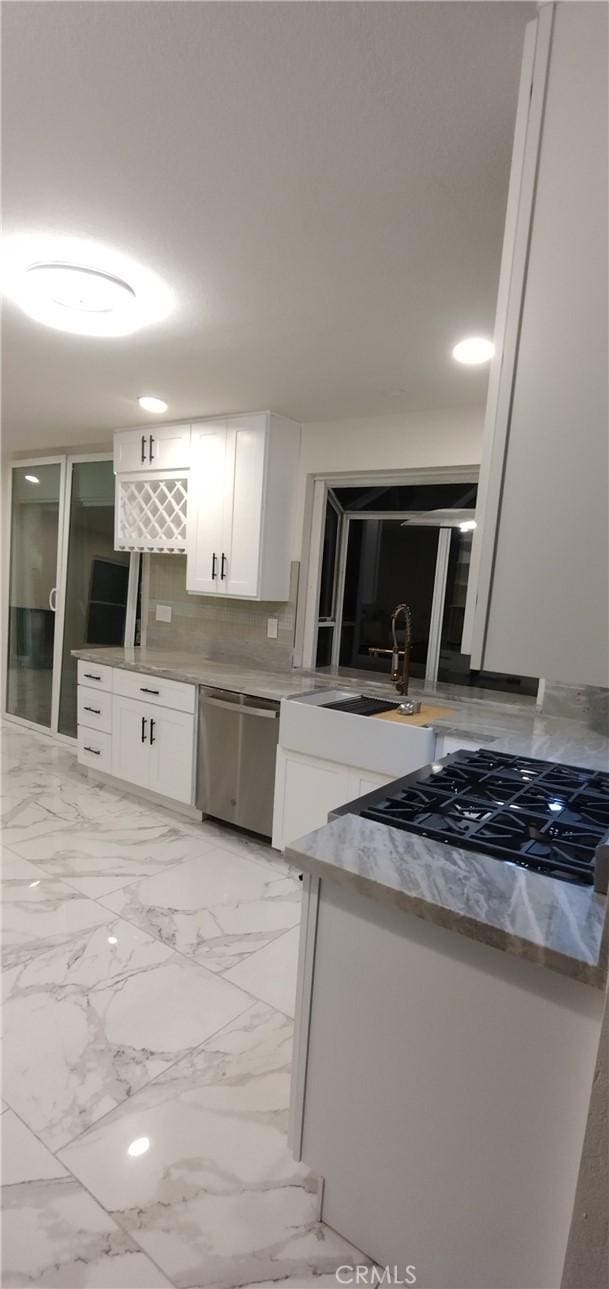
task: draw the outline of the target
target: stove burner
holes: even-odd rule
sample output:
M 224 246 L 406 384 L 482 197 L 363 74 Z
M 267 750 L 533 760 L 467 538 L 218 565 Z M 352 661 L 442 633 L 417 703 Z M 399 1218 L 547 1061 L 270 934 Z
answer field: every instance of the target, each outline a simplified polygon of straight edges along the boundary
M 595 849 L 609 828 L 609 774 L 486 750 L 457 752 L 441 770 L 406 780 L 403 788 L 387 798 L 379 800 L 363 812 L 365 817 L 408 831 L 492 855 L 533 870 L 586 884 L 592 884 Z

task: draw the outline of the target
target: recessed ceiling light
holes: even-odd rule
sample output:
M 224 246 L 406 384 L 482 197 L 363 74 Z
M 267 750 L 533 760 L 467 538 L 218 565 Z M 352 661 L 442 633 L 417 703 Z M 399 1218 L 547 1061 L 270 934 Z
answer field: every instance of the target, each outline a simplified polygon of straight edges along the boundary
M 138 398 L 138 405 L 144 410 L 153 413 L 160 414 L 168 411 L 168 404 L 163 400 L 154 396 L 142 396 Z
M 141 1137 L 132 1141 L 128 1147 L 127 1150 L 128 1155 L 132 1157 L 138 1157 L 146 1153 L 150 1147 L 150 1139 L 147 1137 Z
M 490 361 L 494 354 L 495 348 L 492 341 L 483 337 L 469 337 L 456 344 L 452 351 L 452 356 L 457 362 L 468 365 L 478 365 Z
M 5 239 L 2 260 L 2 290 L 30 317 L 50 327 L 76 334 L 105 337 L 126 335 L 160 320 L 168 314 L 173 304 L 172 293 L 156 274 L 117 251 L 83 239 L 29 235 Z
M 112 945 L 114 945 L 118 943 L 118 939 L 115 935 L 111 935 L 107 937 L 107 942 Z
M 26 481 L 32 484 L 39 484 L 41 480 L 37 476 L 30 474 L 26 474 L 25 477 Z

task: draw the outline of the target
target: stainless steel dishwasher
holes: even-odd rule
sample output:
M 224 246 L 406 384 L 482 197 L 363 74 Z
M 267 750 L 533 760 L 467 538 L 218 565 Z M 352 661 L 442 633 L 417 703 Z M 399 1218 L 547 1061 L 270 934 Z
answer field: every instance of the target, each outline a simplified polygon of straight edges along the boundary
M 273 805 L 276 755 L 279 727 L 279 703 L 229 691 L 200 687 L 198 742 L 197 806 L 205 814 L 269 837 L 272 833 Z

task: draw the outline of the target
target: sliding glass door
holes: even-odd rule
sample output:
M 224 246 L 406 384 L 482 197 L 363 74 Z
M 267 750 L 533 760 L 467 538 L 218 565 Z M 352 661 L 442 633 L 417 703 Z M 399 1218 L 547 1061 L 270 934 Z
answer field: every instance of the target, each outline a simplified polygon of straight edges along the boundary
M 120 646 L 134 641 L 138 596 L 140 555 L 114 551 L 114 480 L 112 460 L 108 457 L 74 456 L 41 459 L 12 467 L 8 630 L 7 635 L 6 714 L 69 737 L 77 736 L 76 691 L 77 668 L 70 651 L 83 646 Z
M 55 615 L 60 555 L 61 518 L 64 480 L 64 467 L 61 459 L 47 460 L 13 468 L 12 474 L 7 664 L 6 710 L 10 714 L 46 728 L 52 727 L 54 659 L 56 650 Z
M 114 551 L 114 477 L 112 460 L 70 460 L 66 504 L 67 543 L 65 577 L 62 582 L 66 589 L 62 599 L 62 643 L 58 727 L 60 733 L 75 737 L 77 732 L 77 664 L 70 651 L 85 646 L 123 646 L 125 637 L 130 561 L 129 553 Z

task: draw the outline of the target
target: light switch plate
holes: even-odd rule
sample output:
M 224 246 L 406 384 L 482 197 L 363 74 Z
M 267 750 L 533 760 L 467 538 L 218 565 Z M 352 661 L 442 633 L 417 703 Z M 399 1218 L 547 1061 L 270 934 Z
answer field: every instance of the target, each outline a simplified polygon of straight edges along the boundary
M 272 639 L 278 639 L 278 617 L 269 617 L 267 620 L 267 638 Z
M 170 623 L 172 619 L 172 610 L 171 606 L 157 604 L 156 609 L 156 620 L 160 622 Z

